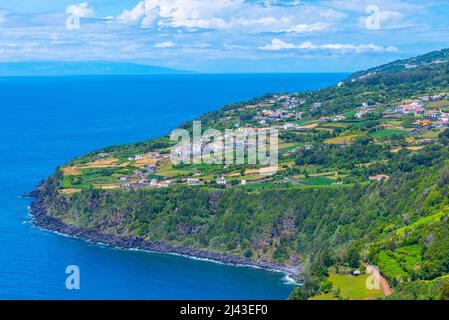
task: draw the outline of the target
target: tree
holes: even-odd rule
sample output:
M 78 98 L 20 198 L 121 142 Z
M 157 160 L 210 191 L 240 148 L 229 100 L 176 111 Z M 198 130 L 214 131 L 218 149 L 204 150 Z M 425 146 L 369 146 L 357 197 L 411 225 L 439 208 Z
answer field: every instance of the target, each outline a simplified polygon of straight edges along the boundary
M 437 184 L 441 187 L 446 185 L 449 184 L 449 167 L 447 166 L 445 166 L 440 170 L 439 175 L 439 179 L 437 180 Z
M 306 300 L 310 297 L 306 291 L 301 287 L 297 287 L 291 292 L 288 298 L 288 300 Z
M 360 254 L 360 250 L 358 246 L 356 245 L 352 245 L 349 249 L 347 255 L 347 260 L 349 264 L 350 267 L 355 268 L 359 267 Z
M 332 281 L 326 278 L 321 282 L 320 287 L 320 291 L 327 294 L 328 293 L 332 290 L 333 286 L 333 285 Z
M 444 132 L 440 133 L 438 137 L 440 142 L 444 145 L 449 145 L 449 129 L 446 129 Z
M 306 300 L 320 292 L 319 291 L 319 287 L 320 289 L 319 283 L 316 278 L 312 276 L 313 277 L 307 277 L 305 283 L 304 281 L 303 285 L 294 289 L 289 296 L 288 300 Z
M 305 178 L 309 178 L 309 174 L 307 170 L 305 168 L 304 170 L 304 174 Z

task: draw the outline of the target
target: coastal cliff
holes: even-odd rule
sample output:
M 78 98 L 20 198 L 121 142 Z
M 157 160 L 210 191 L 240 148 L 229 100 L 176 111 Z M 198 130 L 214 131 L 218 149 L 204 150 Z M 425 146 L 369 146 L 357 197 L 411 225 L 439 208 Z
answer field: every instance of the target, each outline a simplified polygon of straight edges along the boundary
M 68 224 L 57 218 L 48 215 L 44 201 L 42 199 L 39 191 L 35 191 L 26 196 L 35 198 L 30 207 L 30 212 L 33 218 L 33 223 L 39 228 L 45 230 L 54 232 L 98 244 L 106 245 L 114 248 L 125 249 L 135 249 L 159 253 L 176 254 L 188 257 L 209 260 L 232 265 L 258 267 L 263 269 L 282 272 L 288 275 L 297 281 L 301 281 L 301 269 L 299 265 L 291 266 L 271 261 L 249 259 L 241 256 L 205 250 L 200 250 L 184 246 L 174 245 L 164 241 L 151 242 L 139 237 L 134 237 L 120 236 L 104 233 L 96 228 L 83 228 Z

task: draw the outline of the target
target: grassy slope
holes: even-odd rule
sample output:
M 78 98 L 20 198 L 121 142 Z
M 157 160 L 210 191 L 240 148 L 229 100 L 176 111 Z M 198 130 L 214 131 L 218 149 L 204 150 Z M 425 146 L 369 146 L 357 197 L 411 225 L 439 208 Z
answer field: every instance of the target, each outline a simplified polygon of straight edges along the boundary
M 374 290 L 367 289 L 366 283 L 371 275 L 363 274 L 359 276 L 354 276 L 346 274 L 341 274 L 331 273 L 328 278 L 333 284 L 335 288 L 336 286 L 340 291 L 340 296 L 342 299 L 355 300 L 373 300 L 384 297 L 384 292 L 380 289 L 372 289 Z M 331 294 L 327 293 L 328 294 L 320 294 L 309 299 L 311 300 L 338 300 L 338 298 Z

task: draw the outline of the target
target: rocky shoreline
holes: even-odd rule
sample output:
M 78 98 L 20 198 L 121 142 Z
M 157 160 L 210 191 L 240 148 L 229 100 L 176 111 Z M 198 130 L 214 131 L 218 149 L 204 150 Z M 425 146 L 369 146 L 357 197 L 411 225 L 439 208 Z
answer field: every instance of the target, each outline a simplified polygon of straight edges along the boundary
M 33 224 L 42 229 L 55 232 L 94 243 L 101 244 L 120 249 L 136 249 L 154 252 L 163 253 L 176 254 L 194 258 L 211 260 L 217 262 L 233 265 L 239 265 L 256 267 L 268 270 L 283 272 L 292 278 L 296 281 L 300 281 L 301 268 L 293 266 L 288 266 L 275 262 L 252 260 L 241 256 L 205 250 L 199 250 L 183 246 L 177 246 L 164 242 L 149 242 L 141 238 L 133 237 L 121 237 L 102 233 L 95 229 L 91 228 L 78 228 L 72 225 L 68 225 L 58 219 L 48 215 L 44 204 L 39 197 L 38 192 L 27 194 L 35 199 L 30 206 L 30 212 L 33 218 Z

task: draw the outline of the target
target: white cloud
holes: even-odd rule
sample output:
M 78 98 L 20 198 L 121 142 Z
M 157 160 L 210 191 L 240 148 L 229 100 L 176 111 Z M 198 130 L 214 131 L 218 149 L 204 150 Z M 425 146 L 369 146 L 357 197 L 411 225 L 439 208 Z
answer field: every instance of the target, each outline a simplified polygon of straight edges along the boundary
M 291 43 L 287 43 L 279 39 L 273 39 L 270 43 L 262 47 L 259 47 L 259 49 L 271 51 L 276 51 L 288 49 L 296 49 L 296 47 L 295 45 Z
M 337 10 L 341 10 L 350 11 L 363 14 L 365 13 L 368 6 L 374 5 L 378 7 L 382 10 L 390 10 L 399 12 L 416 13 L 424 9 L 427 5 L 431 5 L 429 0 L 429 4 L 427 4 L 423 1 L 409 0 L 350 0 L 352 1 L 344 0 L 327 0 L 326 2 L 327 6 L 333 8 Z
M 6 11 L 0 10 L 0 24 L 5 23 L 6 21 L 6 17 L 8 14 L 8 12 Z
M 367 52 L 396 52 L 399 50 L 393 46 L 385 47 L 373 44 L 360 44 L 356 45 L 352 44 L 344 44 L 336 43 L 324 44 L 318 45 L 308 41 L 298 44 L 288 43 L 276 38 L 277 39 L 273 39 L 269 44 L 258 48 L 264 50 L 271 51 L 290 50 L 294 49 L 299 50 L 322 50 L 354 52 L 360 53 Z
M 404 16 L 404 14 L 399 12 L 392 11 L 388 11 L 387 10 L 383 11 L 380 11 L 380 15 L 381 21 L 387 21 L 393 19 L 403 18 Z
M 383 10 L 378 11 L 379 17 L 379 24 L 380 29 L 390 29 L 411 28 L 417 25 L 414 17 L 409 17 L 405 14 L 400 12 L 395 11 Z M 367 17 L 363 16 L 359 18 L 359 26 L 365 29 Z
M 394 28 L 409 27 L 413 25 L 415 23 L 411 20 L 413 19 L 407 18 L 402 12 L 384 10 L 379 12 L 380 22 L 380 27 L 383 28 L 387 28 L 391 29 Z
M 308 24 L 299 24 L 292 27 L 284 31 L 287 31 L 285 32 L 305 33 L 315 32 L 319 31 L 323 31 L 329 28 L 329 24 L 318 22 L 320 23 Z
M 155 45 L 153 46 L 156 48 L 167 48 L 175 46 L 176 45 L 172 42 L 170 41 L 166 41 L 164 42 L 158 43 Z
M 208 29 L 226 31 L 236 31 L 240 33 L 281 32 L 292 32 L 303 33 L 327 30 L 328 23 L 314 21 L 319 15 L 320 10 L 315 9 L 315 14 L 309 14 L 311 7 L 307 13 L 300 10 L 294 11 L 283 6 L 274 6 L 275 2 L 265 3 L 253 3 L 243 0 L 141 0 L 135 7 L 129 10 L 125 10 L 116 19 L 121 23 L 139 25 L 144 28 L 154 27 L 163 28 L 181 28 L 194 31 L 201 29 Z
M 159 24 L 172 27 L 202 28 L 212 25 L 217 25 L 218 20 L 215 16 L 221 12 L 225 14 L 225 11 L 236 7 L 242 3 L 242 0 L 222 0 L 218 1 L 212 0 L 193 0 L 189 1 L 177 0 L 141 0 L 132 10 L 124 10 L 122 14 L 117 17 L 119 22 L 130 24 L 138 23 L 143 27 L 147 27 L 153 24 L 156 19 L 164 19 Z
M 326 45 L 321 45 L 317 47 L 320 49 L 326 49 L 340 51 L 344 51 L 367 52 L 397 52 L 398 50 L 396 47 L 392 46 L 384 47 L 379 45 L 371 44 L 361 44 L 357 45 L 349 44 L 324 44 Z
M 386 54 L 377 54 L 374 60 L 384 62 L 391 58 L 403 58 L 446 46 L 449 41 L 447 16 L 442 9 L 439 14 L 434 9 L 414 11 L 415 7 L 399 6 L 397 0 L 362 0 L 342 1 L 324 0 L 296 2 L 297 7 L 292 7 L 293 1 L 280 0 L 131 0 L 134 5 L 107 13 L 116 16 L 104 18 L 106 14 L 98 8 L 96 15 L 102 18 L 81 20 L 81 28 L 76 32 L 67 32 L 64 22 L 68 15 L 59 8 L 45 13 L 27 14 L 0 10 L 0 61 L 49 59 L 62 60 L 105 59 L 113 61 L 143 61 L 158 65 L 173 64 L 180 68 L 190 69 L 190 64 L 216 67 L 226 62 L 236 71 L 253 63 L 264 67 L 282 65 L 294 69 L 293 64 L 300 63 L 298 56 L 326 62 L 317 70 L 326 70 L 329 57 L 347 63 L 338 67 L 351 69 L 362 63 L 369 65 L 373 64 L 372 59 L 359 53 L 377 52 Z M 375 2 L 381 8 L 381 30 L 377 32 L 365 29 L 366 4 Z M 93 12 L 87 2 L 92 6 L 93 0 L 70 0 L 74 3 L 83 2 L 68 10 L 84 16 L 92 16 Z M 414 27 L 406 28 L 407 25 L 426 24 L 423 28 Z M 355 3 L 360 4 L 356 9 L 348 7 Z M 393 32 L 387 31 L 394 26 L 400 26 Z M 385 44 L 393 44 L 399 48 L 390 47 Z M 357 60 L 350 56 L 360 54 Z M 137 28 L 149 28 L 143 32 Z M 359 18 L 364 20 L 359 26 Z
M 93 17 L 95 13 L 95 11 L 90 7 L 89 6 L 88 2 L 82 2 L 84 3 L 75 4 L 67 6 L 66 11 L 66 13 L 81 18 L 86 18 Z
M 343 13 L 343 12 L 332 9 L 326 9 L 320 12 L 320 14 L 321 17 L 336 19 L 341 19 L 347 17 L 347 14 Z
M 140 1 L 133 9 L 129 10 L 124 10 L 123 13 L 117 16 L 117 20 L 122 23 L 127 24 L 134 24 L 139 23 L 142 28 L 146 28 L 153 27 L 157 21 L 159 14 L 159 7 L 152 5 L 154 1 L 150 0 L 146 0 L 144 1 Z
M 134 23 L 140 20 L 144 17 L 145 13 L 145 3 L 144 1 L 140 1 L 133 9 L 129 10 L 124 10 L 123 13 L 118 16 L 117 15 L 117 20 L 123 23 L 128 24 Z
M 429 14 L 428 8 L 435 5 L 438 1 L 397 0 L 353 0 L 349 1 L 345 0 L 328 0 L 328 7 L 339 11 L 343 11 L 357 24 L 353 25 L 348 19 L 349 26 L 365 29 L 366 27 L 366 21 L 369 16 L 374 16 L 374 11 L 367 11 L 368 7 L 377 8 L 377 9 L 375 14 L 379 14 L 380 24 L 380 29 L 399 29 L 419 27 L 421 23 L 421 17 Z

